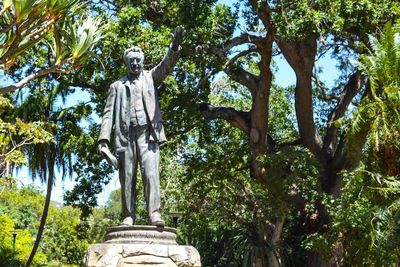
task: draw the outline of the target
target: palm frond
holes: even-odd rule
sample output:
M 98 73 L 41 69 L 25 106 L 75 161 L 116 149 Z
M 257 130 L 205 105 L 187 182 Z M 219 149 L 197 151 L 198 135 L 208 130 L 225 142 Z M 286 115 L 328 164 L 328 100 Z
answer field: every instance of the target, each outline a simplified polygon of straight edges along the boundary
M 361 56 L 358 63 L 358 68 L 369 78 L 371 93 L 371 97 L 365 98 L 359 106 L 357 112 L 354 114 L 349 133 L 353 135 L 359 131 L 362 123 L 369 122 L 369 142 L 374 151 L 378 151 L 389 144 L 394 143 L 395 133 L 400 131 L 400 122 L 399 118 L 400 110 L 400 37 L 399 28 L 388 22 L 379 39 L 371 35 L 369 39 L 372 49 L 369 54 Z

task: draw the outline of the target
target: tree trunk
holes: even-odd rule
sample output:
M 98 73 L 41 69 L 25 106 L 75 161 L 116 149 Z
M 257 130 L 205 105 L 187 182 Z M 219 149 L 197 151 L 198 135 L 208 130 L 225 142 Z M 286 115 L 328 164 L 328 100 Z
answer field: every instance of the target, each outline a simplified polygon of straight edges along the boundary
M 316 36 L 309 36 L 309 37 L 295 41 L 278 38 L 277 43 L 285 58 L 295 72 L 296 76 L 295 101 L 296 118 L 297 118 L 299 134 L 303 145 L 313 153 L 319 161 L 325 161 L 321 154 L 322 144 L 322 140 L 316 128 L 313 116 L 312 83 L 312 73 L 314 66 L 317 47 Z
M 269 99 L 272 82 L 272 72 L 270 68 L 272 53 L 273 37 L 269 34 L 264 43 L 259 45 L 261 59 L 259 63 L 260 74 L 257 80 L 257 87 L 251 90 L 252 96 L 252 107 L 250 113 L 250 129 L 249 140 L 251 156 L 251 162 L 250 173 L 252 177 L 261 182 L 263 182 L 265 170 L 265 166 L 259 166 L 258 157 L 264 155 L 267 151 L 267 142 L 269 107 Z
M 47 185 L 46 197 L 42 215 L 39 228 L 38 231 L 35 242 L 30 255 L 26 264 L 26 267 L 28 267 L 31 265 L 38 248 L 40 243 L 43 232 L 45 226 L 49 208 L 52 190 L 53 182 L 53 175 L 51 171 L 50 174 L 48 178 Z
M 283 215 L 281 218 L 277 219 L 276 223 L 275 224 L 275 228 L 273 231 L 271 239 L 271 243 L 274 245 L 278 243 L 280 241 L 283 229 L 285 218 Z M 277 251 L 272 251 L 274 252 L 270 252 L 268 256 L 268 266 L 271 267 L 279 267 L 281 266 L 279 254 Z
M 268 120 L 268 104 L 270 88 L 270 83 L 266 84 L 261 84 L 258 89 L 254 94 L 252 104 L 252 109 L 250 113 L 251 118 L 250 127 L 251 127 L 249 137 L 250 148 L 251 156 L 251 165 L 250 172 L 252 177 L 261 182 L 265 171 L 263 166 L 259 166 L 258 157 L 265 154 L 267 150 L 266 138 L 267 134 Z
M 344 164 L 335 164 L 332 153 L 327 153 L 323 150 L 325 141 L 330 143 L 335 141 L 336 133 L 335 129 L 331 129 L 329 138 L 322 139 L 315 125 L 314 117 L 312 90 L 312 73 L 314 66 L 317 47 L 316 36 L 310 36 L 301 40 L 286 40 L 278 38 L 277 43 L 287 61 L 296 73 L 295 104 L 296 114 L 298 125 L 299 133 L 303 146 L 309 149 L 317 159 L 321 167 L 321 171 L 319 179 L 324 192 L 331 194 L 340 194 L 340 177 L 336 174 L 342 169 L 339 166 Z M 315 210 L 313 214 L 308 214 L 303 218 L 302 227 L 305 235 L 316 233 L 322 234 L 326 231 L 326 227 L 329 223 L 329 216 L 321 203 L 315 203 Z M 330 259 L 324 259 L 321 252 L 311 251 L 307 251 L 307 258 L 304 266 L 310 267 L 333 266 L 339 266 L 339 263 L 343 257 L 343 250 L 340 249 L 341 245 L 340 241 L 333 252 L 336 255 Z M 351 88 L 351 94 L 344 95 L 337 112 L 339 113 L 334 119 L 338 116 L 343 113 L 341 109 L 345 109 L 348 104 L 359 88 L 357 76 L 355 74 Z M 326 146 L 328 149 L 332 146 Z

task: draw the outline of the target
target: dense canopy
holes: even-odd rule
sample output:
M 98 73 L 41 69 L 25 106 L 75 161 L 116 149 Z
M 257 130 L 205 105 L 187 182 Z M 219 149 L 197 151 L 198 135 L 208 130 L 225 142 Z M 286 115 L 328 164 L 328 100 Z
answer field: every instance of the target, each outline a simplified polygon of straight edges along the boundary
M 170 41 L 170 35 L 177 26 L 182 25 L 186 31 L 180 61 L 159 90 L 168 142 L 161 147 L 163 214 L 180 211 L 179 240 L 199 248 L 204 266 L 385 266 L 399 263 L 400 153 L 400 3 L 396 0 L 313 0 L 282 1 L 256 0 L 221 1 L 212 0 L 105 1 L 36 1 L 3 1 L 0 13 L 0 66 L 5 79 L 0 80 L 0 169 L 2 186 L 7 190 L 13 175 L 12 168 L 25 163 L 35 175 L 52 185 L 55 167 L 65 174 L 75 177 L 76 186 L 64 195 L 65 203 L 82 209 L 82 219 L 88 222 L 98 215 L 96 196 L 114 174 L 98 152 L 97 141 L 100 120 L 110 84 L 126 74 L 121 54 L 128 46 L 137 45 L 145 52 L 145 68 L 149 69 L 161 59 Z M 119 220 L 116 192 L 103 216 L 113 221 Z M 294 72 L 294 83 L 288 86 L 277 74 L 286 63 Z M 58 5 L 57 13 L 46 12 Z M 28 35 L 39 30 L 34 39 Z M 321 61 L 331 65 L 321 67 Z M 26 30 L 28 25 L 37 29 Z

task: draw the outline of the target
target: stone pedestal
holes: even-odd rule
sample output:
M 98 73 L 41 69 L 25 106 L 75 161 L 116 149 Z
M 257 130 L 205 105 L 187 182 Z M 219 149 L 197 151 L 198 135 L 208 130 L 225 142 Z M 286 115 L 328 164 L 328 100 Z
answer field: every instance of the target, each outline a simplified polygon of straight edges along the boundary
M 175 228 L 150 226 L 116 226 L 109 228 L 105 237 L 105 242 L 93 245 L 88 249 L 88 253 L 85 260 L 85 267 L 137 267 L 141 266 L 146 267 L 201 267 L 200 256 L 195 247 L 187 246 L 181 246 L 176 243 L 176 232 Z

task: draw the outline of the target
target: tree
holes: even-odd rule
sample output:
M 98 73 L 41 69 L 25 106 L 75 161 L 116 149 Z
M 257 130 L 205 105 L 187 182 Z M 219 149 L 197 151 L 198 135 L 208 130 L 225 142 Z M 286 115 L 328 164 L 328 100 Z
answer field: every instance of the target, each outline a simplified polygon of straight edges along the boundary
M 163 163 L 167 182 L 175 181 L 179 190 L 169 187 L 166 203 L 171 204 L 176 199 L 188 218 L 212 229 L 209 233 L 229 236 L 234 230 L 241 229 L 244 237 L 253 235 L 254 224 L 260 230 L 258 235 L 264 237 L 262 246 L 272 248 L 263 252 L 272 266 L 285 261 L 285 254 L 295 265 L 322 266 L 327 264 L 338 265 L 343 258 L 342 248 L 348 252 L 355 251 L 357 237 L 342 228 L 335 228 L 335 222 L 346 220 L 330 203 L 351 203 L 364 179 L 352 172 L 362 163 L 367 163 L 370 134 L 374 132 L 371 126 L 371 115 L 359 114 L 363 118 L 353 132 L 351 118 L 363 109 L 373 90 L 365 75 L 353 66 L 348 58 L 356 58 L 367 53 L 371 46 L 368 35 L 379 35 L 385 23 L 398 17 L 399 9 L 397 1 L 324 1 L 239 1 L 230 8 L 211 1 L 145 1 L 122 1 L 92 2 L 91 9 L 110 20 L 109 29 L 98 51 L 104 58 L 104 70 L 98 62 L 90 61 L 81 71 L 57 80 L 66 92 L 77 86 L 89 93 L 94 113 L 101 115 L 108 85 L 125 74 L 121 57 L 123 49 L 130 45 L 139 44 L 146 52 L 146 64 L 151 65 L 158 60 L 167 44 L 169 30 L 182 23 L 187 32 L 181 59 L 172 79 L 166 81 L 162 87 L 161 103 L 169 141 L 161 152 L 184 166 L 174 169 L 168 160 Z M 93 120 L 88 128 L 74 139 L 78 145 L 68 143 L 79 159 L 74 166 L 80 184 L 67 197 L 68 202 L 88 208 L 96 204 L 94 195 L 110 177 L 110 171 L 97 155 L 96 138 L 99 126 Z M 281 55 L 296 73 L 295 87 L 280 88 L 274 84 L 274 58 Z M 328 54 L 337 61 L 340 75 L 334 86 L 328 87 L 323 83 L 315 61 Z M 194 223 L 183 232 L 187 238 L 191 234 L 201 240 L 201 232 Z M 235 223 L 233 228 L 214 227 L 219 218 Z M 364 196 L 355 208 L 360 208 L 370 217 Z M 215 99 L 215 91 L 225 92 L 225 99 Z M 316 250 L 324 244 L 327 256 Z M 191 198 L 185 198 L 178 192 L 190 192 Z M 222 70 L 228 78 L 220 80 Z M 79 115 L 69 113 L 75 120 Z M 349 206 L 337 205 L 343 210 Z M 206 251 L 211 245 L 202 247 Z
M 13 258 L 17 260 L 18 264 L 14 266 L 20 266 L 26 262 L 29 257 L 32 246 L 34 242 L 33 237 L 36 234 L 35 227 L 39 221 L 44 198 L 38 190 L 32 187 L 27 187 L 19 189 L 15 185 L 7 188 L 0 197 L 0 207 L 1 215 L 0 221 L 1 229 L 0 233 L 2 256 L 8 253 L 14 254 Z M 36 265 L 44 264 L 46 261 L 46 255 L 39 251 L 33 262 Z M 16 231 L 15 252 L 13 248 L 13 238 L 12 231 Z
M 360 57 L 360 62 L 359 67 L 368 79 L 370 90 L 370 95 L 362 103 L 354 117 L 351 130 L 355 132 L 359 131 L 360 124 L 367 120 L 371 126 L 368 141 L 371 155 L 377 155 L 374 159 L 378 165 L 384 165 L 380 169 L 385 169 L 388 176 L 395 176 L 399 175 L 398 161 L 399 145 L 398 140 L 399 100 L 399 89 L 400 79 L 399 66 L 400 58 L 399 25 L 393 26 L 389 22 L 385 27 L 379 39 L 370 35 L 370 41 L 372 49 L 369 53 Z
M 249 141 L 251 158 L 250 175 L 272 191 L 280 191 L 279 185 L 268 181 L 268 171 L 271 167 L 258 159 L 263 155 L 270 157 L 286 145 L 272 138 L 269 128 L 269 103 L 272 80 L 271 62 L 274 50 L 282 54 L 296 74 L 296 86 L 294 92 L 294 101 L 299 140 L 286 140 L 293 145 L 300 145 L 311 152 L 317 161 L 319 172 L 318 178 L 320 187 L 315 189 L 330 195 L 340 195 L 343 176 L 339 174 L 346 170 L 350 171 L 359 166 L 368 135 L 371 129 L 369 120 L 365 118 L 354 136 L 350 136 L 345 125 L 340 125 L 336 122 L 345 117 L 348 112 L 352 110 L 352 103 L 358 103 L 367 96 L 370 89 L 362 75 L 343 60 L 342 48 L 347 50 L 350 55 L 363 55 L 370 46 L 368 35 L 377 31 L 389 20 L 397 17 L 398 3 L 394 2 L 342 1 L 334 4 L 326 1 L 299 1 L 294 4 L 265 1 L 244 1 L 248 16 L 246 32 L 228 40 L 220 47 L 209 47 L 208 51 L 213 52 L 226 62 L 222 69 L 230 78 L 248 89 L 252 97 L 252 107 L 246 111 L 223 107 L 213 107 L 207 104 L 200 106 L 204 117 L 210 120 L 219 119 L 225 120 L 245 134 Z M 319 82 L 318 73 L 314 72 L 315 62 L 319 56 L 329 50 L 344 66 L 341 84 L 329 93 L 323 84 Z M 317 200 L 309 215 L 304 215 L 304 234 L 323 233 L 330 220 L 329 216 L 320 200 Z M 317 123 L 314 118 L 318 100 L 313 90 L 321 90 L 320 98 L 327 103 L 325 124 Z M 307 266 L 330 264 L 338 264 L 343 255 L 337 255 L 326 263 L 318 252 L 307 255 Z M 258 58 L 258 69 L 254 72 L 246 70 L 246 62 L 237 60 L 255 53 Z M 229 51 L 239 45 L 247 45 L 248 48 L 229 57 Z M 272 231 L 282 231 L 278 224 L 272 223 Z M 366 21 L 366 14 L 376 14 L 375 19 Z M 285 202 L 291 205 L 297 203 L 289 198 Z M 307 201 L 303 202 L 299 211 L 303 211 Z M 280 232 L 274 232 L 271 236 L 280 236 Z M 280 194 L 287 194 L 290 192 L 281 191 Z M 347 4 L 354 8 L 346 9 Z M 298 196 L 304 199 L 304 193 Z M 340 248 L 335 251 L 340 254 Z
M 0 93 L 4 94 L 21 88 L 30 81 L 36 78 L 49 74 L 66 74 L 81 67 L 88 55 L 92 55 L 91 51 L 99 39 L 99 21 L 91 18 L 75 17 L 83 6 L 78 0 L 69 0 L 65 1 L 53 0 L 35 0 L 13 1 L 5 1 L 0 5 L 1 9 L 0 13 L 1 17 L 0 23 L 1 31 L 0 69 L 5 71 L 22 67 L 18 65 L 21 56 L 40 42 L 51 36 L 54 45 L 47 43 L 47 47 L 52 54 L 52 59 L 44 69 L 37 70 L 14 84 L 2 87 Z
M 52 206 L 49 212 L 49 216 L 44 233 L 45 238 L 42 243 L 42 250 L 47 256 L 49 260 L 57 260 L 58 262 L 70 264 L 82 265 L 86 253 L 89 246 L 89 226 L 85 222 L 80 220 L 81 211 L 79 209 L 69 206 L 65 206 L 60 209 L 54 206 Z
M 399 260 L 400 254 L 394 243 L 398 242 L 399 237 L 395 230 L 398 226 L 397 220 L 400 208 L 398 196 L 399 190 L 399 182 L 398 161 L 399 145 L 397 136 L 400 128 L 398 111 L 400 103 L 399 92 L 400 92 L 398 67 L 400 47 L 398 37 L 400 33 L 398 24 L 394 28 L 389 21 L 384 28 L 380 35 L 379 39 L 371 35 L 370 39 L 371 49 L 368 53 L 360 57 L 359 68 L 368 79 L 370 90 L 368 95 L 361 102 L 351 121 L 347 122 L 349 126 L 347 133 L 350 142 L 362 129 L 360 125 L 368 123 L 369 129 L 365 146 L 366 153 L 360 167 L 353 172 L 344 173 L 343 178 L 342 194 L 337 201 L 343 204 L 335 206 L 346 206 L 348 211 L 338 210 L 333 205 L 329 208 L 332 215 L 333 229 L 341 233 L 349 233 L 341 238 L 348 252 L 356 256 L 345 258 L 349 264 L 366 264 L 389 265 Z M 363 253 L 354 253 L 360 246 L 360 242 L 370 245 L 363 249 Z M 352 216 L 352 222 L 346 222 L 346 217 Z
M 222 37 L 211 40 L 204 37 L 204 42 L 195 42 L 195 33 L 191 44 L 197 49 L 193 54 L 203 52 L 204 60 L 195 61 L 200 65 L 209 67 L 207 75 L 203 73 L 203 77 L 208 78 L 222 70 L 232 79 L 248 90 L 251 97 L 251 107 L 244 110 L 230 106 L 222 106 L 214 107 L 207 103 L 200 105 L 200 110 L 205 118 L 211 120 L 222 119 L 241 131 L 248 142 L 250 159 L 250 175 L 267 189 L 269 193 L 275 197 L 280 196 L 281 203 L 269 202 L 269 205 L 292 207 L 301 212 L 297 225 L 292 226 L 292 232 L 300 234 L 300 238 L 310 236 L 322 237 L 329 227 L 331 219 L 326 209 L 328 199 L 341 197 L 343 173 L 357 168 L 363 158 L 368 136 L 371 132 L 371 121 L 365 118 L 357 131 L 351 134 L 349 125 L 338 123 L 344 120 L 367 98 L 371 89 L 366 79 L 346 58 L 365 54 L 371 46 L 368 40 L 368 35 L 378 33 L 385 23 L 398 17 L 398 3 L 394 1 L 377 2 L 367 1 L 337 1 L 333 4 L 327 1 L 297 1 L 293 3 L 266 1 L 242 1 L 247 27 L 240 36 L 232 36 L 234 32 L 218 24 L 210 24 L 212 35 Z M 296 77 L 294 92 L 288 90 L 295 106 L 295 117 L 298 127 L 298 133 L 281 139 L 279 131 L 273 133 L 270 129 L 270 100 L 273 81 L 272 58 L 276 53 L 280 53 L 294 70 Z M 303 179 L 297 179 L 291 187 L 282 187 L 291 181 L 287 178 L 287 171 L 291 171 L 290 161 L 285 166 L 286 172 L 274 173 L 281 176 L 273 177 L 277 154 L 288 157 L 288 150 L 283 150 L 289 145 L 300 145 L 299 149 L 294 151 L 299 156 L 311 156 L 310 162 L 296 162 L 301 169 L 309 168 L 318 171 Z M 327 88 L 321 81 L 315 66 L 316 60 L 327 52 L 337 59 L 340 67 L 341 76 L 334 88 Z M 311 251 L 319 245 L 305 247 L 310 251 L 301 257 L 307 258 L 306 265 L 339 264 L 342 258 L 340 232 L 336 238 L 329 243 L 337 248 L 329 251 L 328 261 L 323 260 L 321 253 Z M 289 213 L 279 214 L 286 209 L 277 208 L 278 214 L 271 215 L 270 223 L 265 228 L 270 235 L 279 241 L 283 232 L 282 224 L 293 215 Z M 211 19 L 199 22 L 196 16 L 191 13 L 190 22 L 183 20 L 188 28 L 193 25 L 213 21 L 208 9 L 199 12 Z M 198 163 L 215 161 L 218 163 L 218 155 L 207 160 L 205 151 L 200 150 L 197 157 Z M 153 23 L 169 21 L 167 12 L 156 12 L 158 19 L 151 18 Z M 200 79 L 201 93 L 209 94 L 206 79 Z M 216 145 L 218 138 L 213 139 L 199 138 L 200 142 L 206 140 Z M 323 118 L 315 119 L 316 110 L 323 112 Z M 258 64 L 256 69 L 248 68 L 255 60 Z M 392 132 L 398 132 L 398 124 L 392 124 L 396 129 Z M 215 164 L 212 168 L 221 168 L 221 164 Z M 308 180 L 307 187 L 298 190 Z M 182 153 L 179 158 L 185 158 L 188 154 Z M 197 183 L 200 193 L 204 189 Z M 211 122 L 209 127 L 215 127 L 215 122 Z M 198 94 L 197 101 L 204 95 Z M 197 26 L 196 30 L 200 32 L 201 26 Z M 230 161 L 227 168 L 233 168 Z M 320 193 L 312 195 L 312 190 Z M 200 195 L 198 199 L 203 199 L 205 195 Z M 225 168 L 225 175 L 230 171 Z M 239 181 L 241 176 L 235 175 Z M 297 158 L 290 157 L 293 161 Z
M 1 36 L 0 65 L 3 70 L 15 73 L 20 69 L 19 75 L 26 76 L 14 84 L 0 88 L 2 94 L 15 91 L 34 79 L 50 74 L 66 74 L 81 67 L 92 53 L 93 48 L 101 37 L 100 21 L 92 18 L 79 15 L 82 10 L 82 4 L 75 0 L 65 1 L 44 1 L 3 1 L 2 5 L 0 22 L 2 27 Z M 48 173 L 48 181 L 47 195 L 42 220 L 32 252 L 27 262 L 28 267 L 31 263 L 39 244 L 46 219 L 49 206 L 53 181 L 55 159 L 53 153 L 41 159 L 34 157 L 34 161 L 42 161 L 39 168 L 34 168 L 33 172 L 38 171 L 44 181 Z M 33 64 L 23 60 L 28 53 L 39 49 L 48 54 L 47 60 L 35 62 L 39 57 L 33 55 Z M 23 62 L 29 66 L 27 71 L 24 66 L 18 65 Z M 14 144 L 10 151 L 14 151 L 16 147 L 22 147 Z M 53 40 L 53 46 L 48 42 Z M 4 155 L 8 155 L 9 151 L 7 151 Z M 25 75 L 26 71 L 30 74 Z M 24 141 L 20 142 L 25 145 Z
M 50 142 L 54 136 L 47 130 L 50 125 L 45 125 L 45 123 L 39 121 L 33 122 L 25 122 L 18 118 L 17 118 L 12 122 L 7 122 L 13 111 L 15 110 L 9 99 L 4 97 L 0 97 L 0 106 L 2 111 L 0 115 L 0 145 L 1 143 L 0 152 L 0 174 L 1 190 L 0 195 L 12 182 L 12 178 L 11 176 L 13 167 L 17 167 L 27 163 L 24 153 L 22 152 L 25 146 L 36 144 Z
M 31 248 L 34 242 L 34 238 L 37 234 L 37 227 L 40 223 L 41 215 L 45 198 L 39 190 L 32 186 L 28 186 L 20 188 L 14 186 L 4 191 L 0 198 L 0 224 L 2 227 L 0 234 L 1 245 L 0 252 L 0 257 L 10 255 L 17 259 L 20 266 L 26 262 L 30 254 Z M 98 225 L 92 224 L 86 221 L 80 220 L 81 212 L 79 209 L 68 206 L 60 206 L 60 203 L 51 202 L 50 204 L 46 226 L 40 248 L 32 263 L 34 266 L 47 265 L 53 262 L 60 264 L 74 264 L 81 265 L 90 242 L 95 242 L 90 235 L 97 230 Z M 13 240 L 12 231 L 17 231 L 16 246 L 15 253 L 13 253 Z

